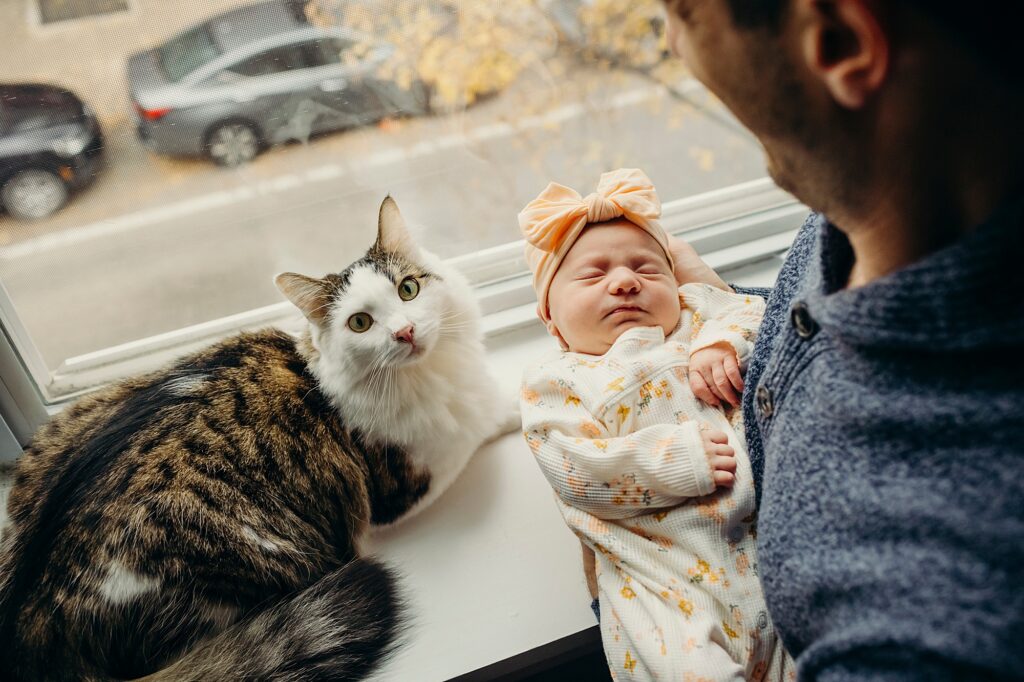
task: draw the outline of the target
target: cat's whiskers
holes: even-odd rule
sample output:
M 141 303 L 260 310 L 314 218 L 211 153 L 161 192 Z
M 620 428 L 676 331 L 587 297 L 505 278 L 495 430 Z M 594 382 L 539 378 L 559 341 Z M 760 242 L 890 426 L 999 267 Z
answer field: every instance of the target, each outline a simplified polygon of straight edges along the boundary
M 454 326 L 460 328 L 473 326 L 473 322 L 465 317 L 465 316 L 452 314 L 454 315 L 442 316 L 439 319 L 439 326 L 442 328 Z
M 313 309 L 308 312 L 308 316 L 312 317 L 314 313 L 316 313 L 326 308 L 328 308 L 334 305 L 335 301 L 330 300 L 325 303 Z
M 469 323 L 469 319 L 463 314 L 455 312 L 456 313 L 448 313 L 442 314 L 439 318 L 441 325 L 452 322 L 460 322 Z
M 371 363 L 367 385 L 370 392 L 381 393 L 379 389 L 384 388 L 385 399 L 381 404 L 391 406 L 389 388 L 394 376 L 393 368 L 388 364 L 391 358 L 381 355 Z M 368 426 L 370 430 L 376 432 L 379 420 L 387 418 L 388 409 L 380 409 L 373 412 Z
M 385 397 L 385 404 L 389 406 L 393 405 L 393 398 L 392 394 L 397 384 L 397 373 L 393 371 L 389 366 L 386 375 L 387 379 Z M 393 426 L 390 422 L 390 414 L 391 410 L 381 410 L 384 414 L 384 424 L 385 428 L 384 433 L 391 433 L 389 429 Z M 384 452 L 385 466 L 389 465 L 387 449 L 385 447 Z
M 469 322 L 455 323 L 442 322 L 438 327 L 442 330 L 448 330 L 450 329 L 465 330 L 469 329 L 473 326 Z
M 440 326 L 438 334 L 442 337 L 457 337 L 471 331 L 473 325 L 467 324 L 443 324 Z

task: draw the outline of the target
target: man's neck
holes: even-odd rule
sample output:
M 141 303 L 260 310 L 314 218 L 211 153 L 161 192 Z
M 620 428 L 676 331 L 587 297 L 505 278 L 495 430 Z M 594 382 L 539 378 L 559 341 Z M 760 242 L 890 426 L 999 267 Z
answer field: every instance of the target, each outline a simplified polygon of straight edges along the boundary
M 951 211 L 942 194 L 934 190 L 923 194 L 936 196 L 935 206 L 928 210 L 917 210 L 895 197 L 880 198 L 874 209 L 863 216 L 844 220 L 840 217 L 835 223 L 846 233 L 854 253 L 854 260 L 847 281 L 847 288 L 859 287 L 905 267 L 957 241 L 980 224 L 984 217 L 968 217 Z M 906 187 L 908 193 L 918 194 L 922 190 Z
M 880 164 L 877 179 L 864 204 L 871 208 L 828 216 L 848 235 L 855 258 L 847 283 L 848 288 L 862 286 L 913 263 L 959 240 L 977 228 L 1020 189 L 1024 173 L 1024 133 L 1009 125 L 1001 128 L 998 121 L 990 120 L 988 129 L 965 130 L 944 144 L 937 142 L 920 155 L 928 161 L 904 159 L 888 165 Z

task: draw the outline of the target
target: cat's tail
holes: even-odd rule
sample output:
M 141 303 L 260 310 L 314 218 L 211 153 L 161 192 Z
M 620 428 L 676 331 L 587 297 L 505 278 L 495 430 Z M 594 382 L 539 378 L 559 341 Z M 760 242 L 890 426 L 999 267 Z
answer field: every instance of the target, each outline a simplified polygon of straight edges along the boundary
M 402 621 L 403 606 L 397 594 L 395 578 L 389 569 L 373 561 L 358 559 L 330 573 L 311 586 L 289 598 L 236 623 L 212 638 L 201 643 L 170 666 L 143 679 L 148 682 L 167 681 L 273 680 L 277 681 L 360 680 L 373 672 L 394 650 L 397 630 Z

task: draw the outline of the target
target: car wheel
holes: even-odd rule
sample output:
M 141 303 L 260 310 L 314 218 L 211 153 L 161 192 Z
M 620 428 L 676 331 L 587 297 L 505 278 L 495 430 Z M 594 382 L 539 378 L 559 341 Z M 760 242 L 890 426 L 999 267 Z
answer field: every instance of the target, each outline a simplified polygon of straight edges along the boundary
M 219 165 L 227 167 L 235 167 L 250 162 L 260 151 L 260 139 L 255 129 L 251 124 L 240 122 L 230 122 L 215 127 L 207 137 L 207 152 L 210 158 Z
M 66 203 L 69 193 L 68 188 L 61 178 L 51 171 L 40 169 L 27 169 L 16 174 L 5 183 L 0 191 L 0 199 L 9 214 L 18 219 L 37 220 L 52 215 Z

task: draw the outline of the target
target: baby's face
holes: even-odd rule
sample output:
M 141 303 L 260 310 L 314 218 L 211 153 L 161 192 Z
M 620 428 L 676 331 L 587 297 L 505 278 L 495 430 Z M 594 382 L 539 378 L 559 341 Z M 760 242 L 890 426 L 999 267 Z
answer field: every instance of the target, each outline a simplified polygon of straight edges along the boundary
M 619 220 L 587 227 L 564 259 L 551 284 L 548 299 L 550 315 L 549 331 L 560 339 L 564 347 L 574 352 L 596 355 L 603 355 L 623 332 L 637 326 L 660 326 L 668 336 L 680 320 L 680 304 L 675 278 L 661 246 L 647 232 L 627 221 Z

